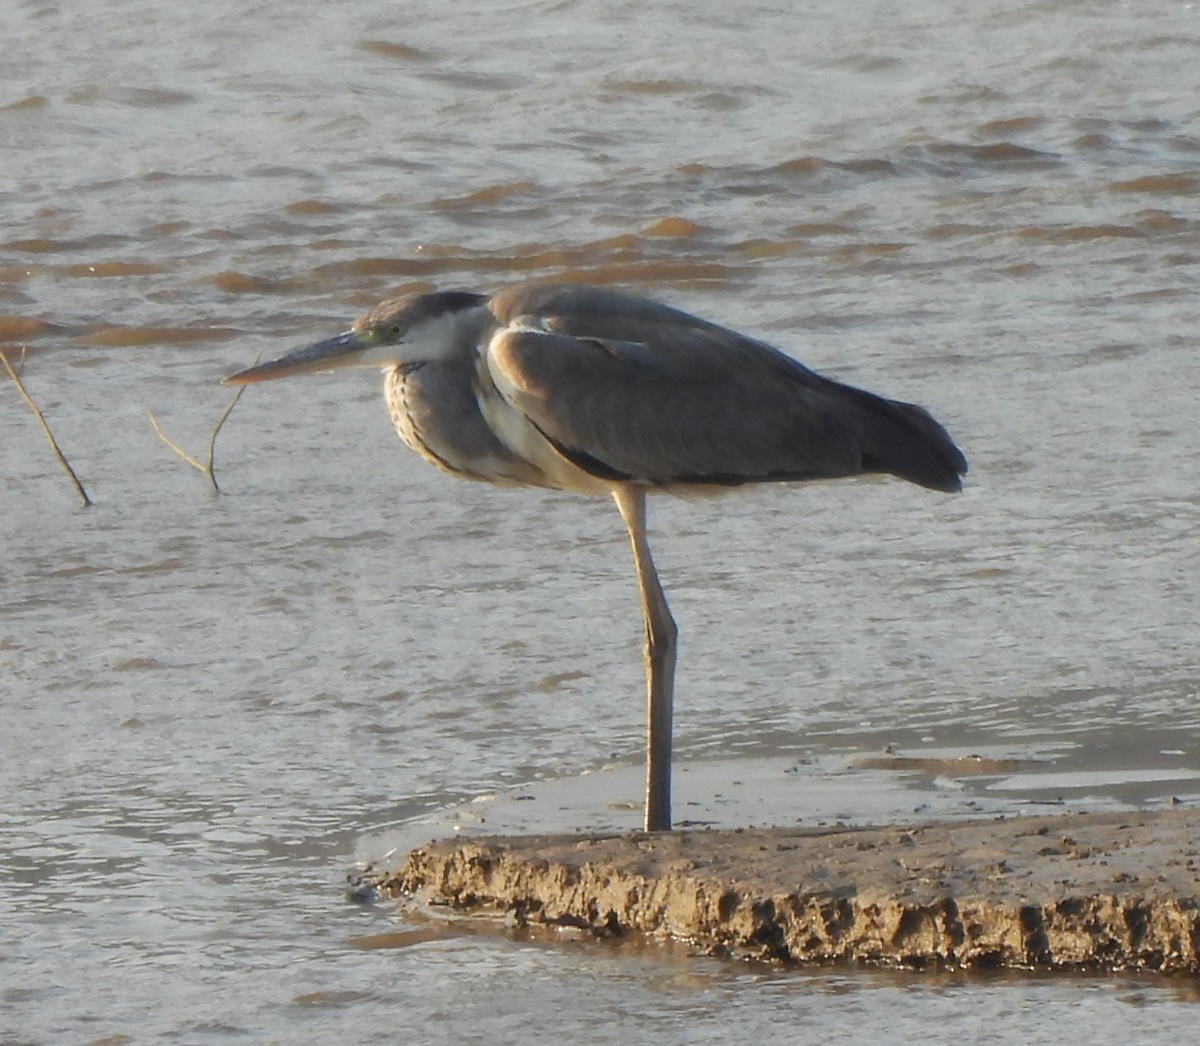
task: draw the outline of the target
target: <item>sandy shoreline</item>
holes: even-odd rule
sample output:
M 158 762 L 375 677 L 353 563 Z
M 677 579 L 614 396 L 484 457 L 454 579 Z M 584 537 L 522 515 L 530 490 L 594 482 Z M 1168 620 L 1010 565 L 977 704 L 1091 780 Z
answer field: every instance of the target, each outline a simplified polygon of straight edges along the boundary
M 682 763 L 677 772 L 677 831 L 650 835 L 638 831 L 641 770 L 635 765 L 522 786 L 439 811 L 389 840 L 393 850 L 358 880 L 369 894 L 408 898 L 427 909 L 503 918 L 507 925 L 571 927 L 585 935 L 676 938 L 714 954 L 799 963 L 854 962 L 900 966 L 1062 968 L 1200 973 L 1200 811 L 1194 770 L 1179 767 L 1131 770 L 1066 765 L 1054 747 L 964 751 L 923 746 L 912 752 Z
M 987 819 L 881 828 L 799 828 L 451 839 L 420 847 L 397 869 L 376 880 L 380 892 L 466 913 L 503 915 L 509 923 L 579 927 L 601 936 L 643 934 L 687 940 L 709 953 L 787 962 L 855 961 L 876 965 L 1150 970 L 1200 974 L 1200 810 L 1181 809 Z

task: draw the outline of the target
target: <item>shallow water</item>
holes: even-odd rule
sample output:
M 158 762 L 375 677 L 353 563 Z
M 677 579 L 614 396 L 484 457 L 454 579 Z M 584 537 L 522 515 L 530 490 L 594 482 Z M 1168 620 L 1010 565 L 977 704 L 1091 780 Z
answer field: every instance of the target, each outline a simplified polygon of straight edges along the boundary
M 143 411 L 151 407 L 171 436 L 199 454 L 230 393 L 216 379 L 254 359 L 341 329 L 366 304 L 414 286 L 479 287 L 554 275 L 633 287 L 775 342 L 821 372 L 929 407 L 955 434 L 973 464 L 966 491 L 953 499 L 884 480 L 754 491 L 708 502 L 655 501 L 652 541 L 682 633 L 677 725 L 680 760 L 826 759 L 880 751 L 1011 749 L 1051 763 L 963 787 L 972 798 L 1078 804 L 1200 802 L 1200 658 L 1196 655 L 1200 453 L 1195 289 L 1200 258 L 1200 24 L 1193 4 L 838 5 L 530 2 L 386 5 L 58 5 L 30 0 L 9 13 L 1 126 L 0 342 L 29 348 L 22 375 L 96 504 L 83 512 L 11 383 L 0 381 L 5 556 L 0 557 L 0 782 L 3 788 L 0 1033 L 8 1042 L 235 1041 L 517 1041 L 536 1028 L 589 1041 L 793 1041 L 797 1024 L 834 1043 L 887 1027 L 896 1041 L 1182 1041 L 1197 1019 L 1190 986 L 1146 979 L 963 978 L 826 972 L 789 976 L 654 950 L 637 955 L 468 935 L 397 950 L 361 951 L 351 940 L 396 929 L 404 919 L 342 899 L 345 870 L 435 826 L 471 796 L 640 760 L 642 687 L 635 587 L 620 519 L 608 504 L 553 493 L 496 491 L 439 476 L 392 437 L 374 375 L 299 380 L 248 391 L 216 443 L 221 497 L 157 440 Z M 828 815 L 798 799 L 796 820 Z

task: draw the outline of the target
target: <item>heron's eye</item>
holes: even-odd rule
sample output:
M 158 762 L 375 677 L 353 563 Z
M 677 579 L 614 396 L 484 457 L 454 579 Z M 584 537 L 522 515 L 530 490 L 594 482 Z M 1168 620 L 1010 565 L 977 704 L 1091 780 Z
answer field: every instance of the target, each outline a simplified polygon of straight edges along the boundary
M 388 329 L 389 336 L 393 338 L 398 338 L 401 334 L 401 327 L 397 324 L 393 324 Z

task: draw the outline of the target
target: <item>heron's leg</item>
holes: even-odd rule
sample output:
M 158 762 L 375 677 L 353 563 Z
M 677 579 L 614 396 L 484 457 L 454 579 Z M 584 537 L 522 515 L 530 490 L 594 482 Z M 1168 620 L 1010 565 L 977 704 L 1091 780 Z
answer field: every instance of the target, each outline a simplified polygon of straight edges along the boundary
M 654 566 L 646 535 L 646 498 L 644 489 L 631 485 L 614 488 L 613 495 L 629 532 L 642 600 L 646 631 L 645 658 L 648 694 L 647 783 L 644 828 L 648 831 L 671 830 L 671 759 L 673 692 L 677 630 Z

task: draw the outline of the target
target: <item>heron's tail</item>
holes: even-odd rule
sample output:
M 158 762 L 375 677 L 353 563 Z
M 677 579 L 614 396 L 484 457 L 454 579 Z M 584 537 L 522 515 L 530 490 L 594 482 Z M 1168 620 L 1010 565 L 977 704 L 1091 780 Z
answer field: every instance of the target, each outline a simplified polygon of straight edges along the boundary
M 959 492 L 968 466 L 966 459 L 944 428 L 925 409 L 912 404 L 885 399 L 854 388 L 853 393 L 865 398 L 860 404 L 868 409 L 865 413 L 862 447 L 863 471 L 891 474 L 930 489 L 946 492 Z

